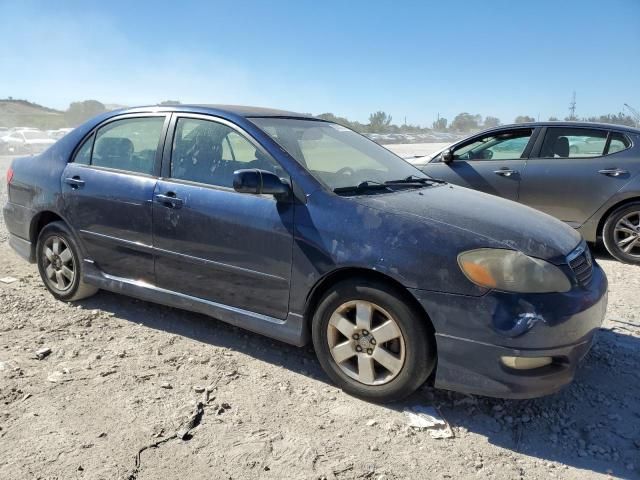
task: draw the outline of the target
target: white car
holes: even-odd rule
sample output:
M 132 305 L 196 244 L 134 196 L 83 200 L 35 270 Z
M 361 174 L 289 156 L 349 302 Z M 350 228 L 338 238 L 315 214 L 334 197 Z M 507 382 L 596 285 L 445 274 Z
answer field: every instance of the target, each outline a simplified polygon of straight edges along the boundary
M 46 133 L 39 130 L 28 130 L 17 130 L 10 133 L 2 138 L 3 149 L 9 154 L 30 153 L 30 154 L 42 152 L 43 151 L 56 142 L 57 141 L 49 137 L 48 137 Z

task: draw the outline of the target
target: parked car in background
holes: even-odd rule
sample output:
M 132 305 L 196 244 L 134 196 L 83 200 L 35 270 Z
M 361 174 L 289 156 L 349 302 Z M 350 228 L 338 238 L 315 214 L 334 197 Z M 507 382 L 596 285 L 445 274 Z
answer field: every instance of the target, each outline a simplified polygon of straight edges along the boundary
M 433 177 L 519 202 L 552 215 L 580 231 L 587 241 L 595 242 L 601 237 L 610 254 L 622 262 L 640 264 L 640 130 L 617 125 L 569 122 L 538 122 L 497 127 L 468 137 L 417 163 L 422 171 Z
M 52 130 L 47 130 L 47 135 L 55 140 L 58 140 L 63 137 L 71 131 L 74 129 L 72 128 L 62 128 L 58 129 Z
M 532 397 L 554 392 L 572 380 L 580 359 L 586 354 L 605 314 L 608 281 L 577 232 L 556 219 L 513 202 L 430 179 L 408 163 L 372 141 L 340 125 L 295 113 L 249 107 L 176 106 L 129 109 L 106 113 L 85 123 L 40 156 L 16 159 L 8 173 L 8 201 L 3 212 L 12 248 L 37 265 L 44 283 L 54 297 L 67 302 L 84 298 L 101 288 L 204 314 L 298 346 L 311 340 L 326 374 L 346 391 L 375 401 L 393 401 L 410 394 L 432 375 L 437 387 L 503 397 Z
M 7 153 L 16 154 L 22 154 L 24 153 L 33 154 L 41 152 L 56 142 L 57 141 L 49 137 L 45 132 L 34 129 L 22 129 L 20 130 L 15 130 L 4 137 L 4 147 Z

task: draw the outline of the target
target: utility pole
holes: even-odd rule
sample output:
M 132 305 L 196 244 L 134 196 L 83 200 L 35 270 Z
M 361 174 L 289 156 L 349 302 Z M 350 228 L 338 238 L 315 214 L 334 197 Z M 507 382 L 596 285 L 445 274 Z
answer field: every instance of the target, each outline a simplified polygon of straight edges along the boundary
M 624 107 L 625 107 L 629 110 L 633 117 L 635 121 L 636 127 L 640 128 L 640 114 L 637 110 L 626 103 L 624 103 Z
M 576 120 L 575 112 L 576 108 L 576 93 L 577 92 L 573 91 L 572 100 L 569 105 L 569 111 L 570 113 L 569 120 L 573 121 Z

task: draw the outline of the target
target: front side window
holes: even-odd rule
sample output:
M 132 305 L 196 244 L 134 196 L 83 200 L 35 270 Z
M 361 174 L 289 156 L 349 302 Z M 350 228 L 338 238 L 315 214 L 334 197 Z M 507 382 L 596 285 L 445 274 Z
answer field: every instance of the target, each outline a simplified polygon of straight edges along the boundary
M 317 179 L 332 190 L 359 185 L 363 183 L 382 184 L 411 177 L 428 178 L 422 172 L 381 146 L 345 127 L 329 122 L 304 119 L 266 117 L 249 119 L 270 136 L 299 163 L 303 166 Z
M 259 169 L 269 171 L 279 176 L 285 176 L 283 169 L 270 157 L 254 146 L 249 140 L 227 125 L 213 121 L 189 118 L 178 118 L 171 156 L 171 178 L 231 188 L 233 184 L 234 171 L 242 169 Z
M 603 156 L 608 133 L 606 130 L 563 127 L 550 127 L 547 130 L 541 149 L 540 157 L 545 158 L 581 158 Z
M 531 129 L 524 129 L 522 130 L 495 133 L 478 138 L 469 143 L 454 150 L 454 159 L 459 160 L 494 160 L 517 159 L 521 158 L 530 140 L 533 130 Z
M 146 174 L 153 174 L 155 159 L 165 117 L 146 117 L 144 118 L 131 118 L 119 120 L 109 123 L 97 131 L 91 159 L 91 165 Z

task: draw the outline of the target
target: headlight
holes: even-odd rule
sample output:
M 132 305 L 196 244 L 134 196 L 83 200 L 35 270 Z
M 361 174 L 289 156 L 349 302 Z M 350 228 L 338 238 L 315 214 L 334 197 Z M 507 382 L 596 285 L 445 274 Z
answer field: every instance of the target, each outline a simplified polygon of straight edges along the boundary
M 571 284 L 567 276 L 555 265 L 539 259 L 530 257 L 520 252 L 506 249 L 494 249 L 485 248 L 459 253 L 458 261 L 460 267 L 469 280 L 478 285 L 483 287 L 519 293 L 536 293 L 565 292 L 571 290 Z

